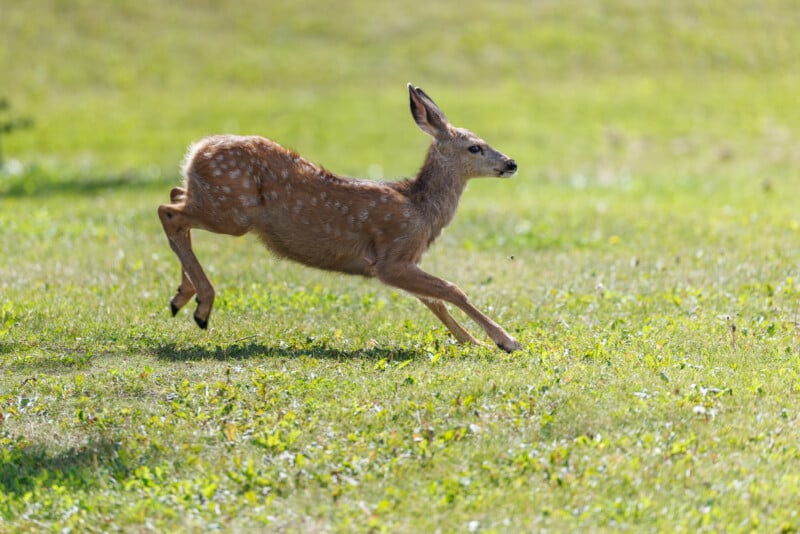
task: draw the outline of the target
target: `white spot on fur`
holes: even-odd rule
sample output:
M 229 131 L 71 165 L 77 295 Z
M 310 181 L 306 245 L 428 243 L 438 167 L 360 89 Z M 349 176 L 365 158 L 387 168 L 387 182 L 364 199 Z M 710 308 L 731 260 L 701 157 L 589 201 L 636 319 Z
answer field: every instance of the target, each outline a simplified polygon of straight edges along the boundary
M 239 198 L 242 205 L 246 207 L 252 207 L 257 205 L 258 203 L 257 197 L 249 195 L 241 195 Z
M 283 170 L 282 168 L 281 174 L 282 178 L 287 179 L 289 175 L 288 170 L 284 168 Z
M 317 199 L 316 197 L 312 197 L 310 200 L 311 205 L 313 206 L 317 206 Z
M 236 221 L 237 222 L 241 225 L 245 225 L 247 222 L 247 217 L 243 214 L 237 209 L 235 209 L 233 213 L 234 213 L 234 217 Z

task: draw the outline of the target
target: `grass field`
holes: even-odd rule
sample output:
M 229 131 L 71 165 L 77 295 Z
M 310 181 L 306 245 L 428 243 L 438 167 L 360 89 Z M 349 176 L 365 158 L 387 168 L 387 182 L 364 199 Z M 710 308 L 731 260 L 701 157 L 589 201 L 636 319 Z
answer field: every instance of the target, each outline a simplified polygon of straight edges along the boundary
M 648 2 L 572 0 L 561 2 L 336 2 L 209 2 L 0 0 L 0 96 L 9 98 L 12 116 L 31 116 L 36 126 L 1 138 L 8 163 L 0 177 L 0 532 L 172 531 L 505 532 L 525 531 L 794 532 L 800 529 L 800 211 L 800 47 L 797 6 L 789 0 Z M 188 310 L 171 319 L 167 305 L 181 274 L 155 214 L 179 180 L 177 167 L 189 142 L 214 132 L 257 133 L 275 139 L 338 173 L 379 179 L 413 175 L 429 141 L 410 120 L 405 83 L 411 81 L 432 95 L 455 124 L 472 129 L 521 165 L 511 181 L 483 180 L 470 184 L 455 220 L 422 262 L 425 268 L 454 282 L 526 347 L 517 353 L 455 345 L 444 327 L 413 298 L 371 281 L 318 272 L 271 258 L 255 240 L 194 232 L 194 248 L 219 291 L 209 331 L 197 330 Z

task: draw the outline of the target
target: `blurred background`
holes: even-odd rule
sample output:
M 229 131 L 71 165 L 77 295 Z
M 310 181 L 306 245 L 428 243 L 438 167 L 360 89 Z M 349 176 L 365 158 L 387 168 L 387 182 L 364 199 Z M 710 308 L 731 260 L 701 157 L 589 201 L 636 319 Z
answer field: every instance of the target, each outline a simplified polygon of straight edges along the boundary
M 428 142 L 409 119 L 405 84 L 412 81 L 433 96 L 455 124 L 472 129 L 520 163 L 520 178 L 567 187 L 616 186 L 714 183 L 721 167 L 739 165 L 734 174 L 775 185 L 798 160 L 800 65 L 800 9 L 790 0 L 633 1 L 629 0 L 378 2 L 364 0 L 275 2 L 244 0 L 238 2 L 129 0 L 103 2 L 88 0 L 0 0 L 0 95 L 11 104 L 4 117 L 32 117 L 35 127 L 11 132 L 1 138 L 8 164 L 0 193 L 21 187 L 10 174 L 27 175 L 27 181 L 128 178 L 145 182 L 174 181 L 186 145 L 208 133 L 264 134 L 338 173 L 375 178 L 413 175 Z
M 797 453 L 800 323 L 800 172 L 800 3 L 796 0 L 334 0 L 0 0 L 0 111 L 0 140 L 6 164 L 0 171 L 0 406 L 15 415 L 0 425 L 0 529 L 119 530 L 241 529 L 274 521 L 275 530 L 426 530 L 499 531 L 603 529 L 730 530 L 790 531 L 797 523 Z M 339 174 L 385 180 L 415 174 L 430 141 L 410 119 L 407 82 L 424 87 L 455 125 L 469 128 L 520 164 L 514 180 L 474 180 L 465 192 L 456 218 L 425 258 L 422 267 L 455 283 L 527 348 L 518 356 L 452 346 L 445 328 L 413 298 L 374 282 L 306 269 L 270 257 L 256 241 L 194 231 L 192 246 L 218 291 L 210 330 L 200 331 L 191 320 L 192 304 L 171 320 L 169 302 L 180 280 L 180 268 L 155 213 L 179 179 L 178 168 L 189 143 L 213 132 L 267 136 Z

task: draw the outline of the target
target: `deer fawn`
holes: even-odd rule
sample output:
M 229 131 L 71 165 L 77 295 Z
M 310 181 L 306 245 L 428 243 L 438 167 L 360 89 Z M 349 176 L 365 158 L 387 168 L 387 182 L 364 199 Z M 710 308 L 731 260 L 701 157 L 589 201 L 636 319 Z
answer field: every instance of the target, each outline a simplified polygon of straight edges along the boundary
M 417 265 L 422 255 L 453 217 L 468 179 L 483 176 L 510 177 L 517 173 L 517 164 L 468 130 L 452 126 L 437 105 L 424 91 L 409 84 L 410 108 L 416 124 L 434 139 L 417 177 L 398 182 L 374 182 L 336 176 L 270 140 L 256 136 L 219 135 L 207 137 L 190 147 L 182 169 L 186 188 L 172 188 L 170 204 L 159 206 L 158 214 L 170 245 L 182 264 L 182 281 L 170 304 L 173 316 L 197 293 L 194 319 L 201 328 L 206 329 L 216 293 L 192 250 L 190 232 L 194 228 L 236 236 L 254 232 L 273 253 L 311 267 L 370 277 L 413 294 L 441 320 L 460 343 L 481 344 L 450 315 L 445 302 L 455 305 L 476 322 L 499 347 L 511 353 L 522 346 L 501 327 L 476 308 L 458 286 L 431 275 Z

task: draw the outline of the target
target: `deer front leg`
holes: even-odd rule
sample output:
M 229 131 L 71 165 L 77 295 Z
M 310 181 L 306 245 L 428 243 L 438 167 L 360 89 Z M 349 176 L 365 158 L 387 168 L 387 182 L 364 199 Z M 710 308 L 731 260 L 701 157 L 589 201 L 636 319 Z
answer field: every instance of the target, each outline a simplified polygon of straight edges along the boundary
M 440 321 L 444 324 L 457 340 L 460 343 L 467 343 L 482 346 L 485 345 L 472 336 L 448 311 L 444 302 L 440 300 L 422 297 L 418 297 L 421 302 L 433 312 Z
M 194 314 L 194 318 L 199 327 L 203 329 L 207 328 L 209 318 L 213 305 L 215 294 L 214 289 L 204 272 L 191 247 L 190 233 L 191 219 L 181 210 L 181 206 L 163 205 L 158 208 L 158 214 L 171 247 L 180 260 L 182 268 L 182 282 L 170 304 L 173 315 L 197 292 L 197 308 Z
M 486 316 L 471 303 L 461 289 L 451 283 L 431 275 L 424 271 L 415 264 L 409 262 L 398 264 L 379 262 L 376 266 L 377 277 L 384 283 L 404 290 L 423 298 L 444 300 L 453 304 L 458 307 L 483 328 L 486 333 L 499 347 L 508 352 L 519 350 L 523 347 L 499 325 Z

